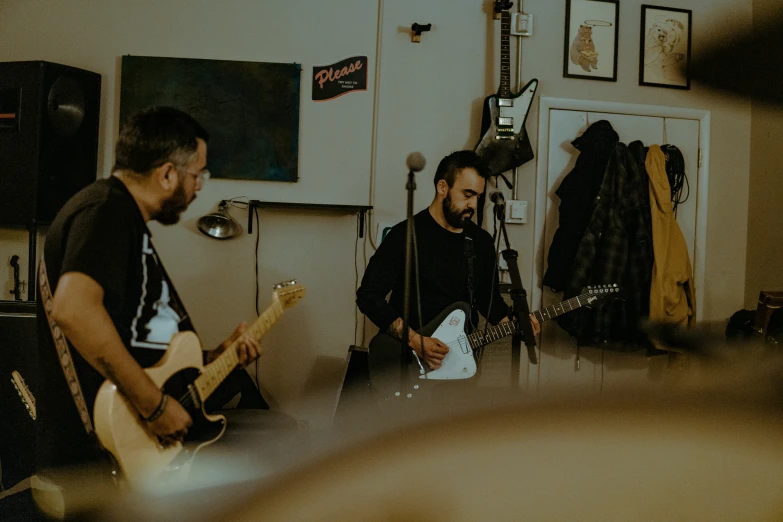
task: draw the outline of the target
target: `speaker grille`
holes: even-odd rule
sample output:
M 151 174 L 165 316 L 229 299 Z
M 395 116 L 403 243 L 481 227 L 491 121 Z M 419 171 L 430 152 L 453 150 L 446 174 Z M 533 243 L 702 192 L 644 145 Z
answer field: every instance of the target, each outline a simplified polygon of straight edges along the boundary
M 98 129 L 101 77 L 95 73 L 55 63 L 37 61 L 33 62 L 0 62 L 0 192 L 3 196 L 3 203 L 0 207 L 0 225 L 14 225 L 27 226 L 34 223 L 49 223 L 67 200 L 97 178 Z

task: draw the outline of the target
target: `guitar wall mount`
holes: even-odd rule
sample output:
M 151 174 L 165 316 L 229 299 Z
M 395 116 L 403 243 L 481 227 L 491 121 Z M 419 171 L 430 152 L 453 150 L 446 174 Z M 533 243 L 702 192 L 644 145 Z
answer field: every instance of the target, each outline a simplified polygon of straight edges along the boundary
M 416 23 L 413 23 L 411 27 L 412 34 L 411 35 L 411 41 L 414 43 L 419 43 L 421 40 L 421 32 L 431 31 L 432 24 L 428 24 L 424 25 Z

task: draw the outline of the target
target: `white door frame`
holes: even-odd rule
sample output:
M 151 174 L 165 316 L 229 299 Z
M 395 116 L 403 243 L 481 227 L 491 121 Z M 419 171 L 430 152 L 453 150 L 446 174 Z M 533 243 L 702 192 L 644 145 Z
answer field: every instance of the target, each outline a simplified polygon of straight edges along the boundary
M 697 177 L 697 200 L 694 251 L 694 275 L 696 290 L 697 311 L 696 319 L 701 321 L 703 314 L 705 289 L 704 285 L 708 191 L 710 147 L 710 111 L 674 107 L 643 105 L 609 102 L 541 97 L 539 113 L 535 217 L 535 246 L 542 244 L 546 214 L 550 110 L 570 110 L 584 112 L 594 112 L 695 120 L 700 122 L 700 133 L 701 164 Z M 535 253 L 534 279 L 544 272 L 544 247 Z M 532 286 L 532 308 L 540 308 L 542 301 L 542 289 L 538 280 Z

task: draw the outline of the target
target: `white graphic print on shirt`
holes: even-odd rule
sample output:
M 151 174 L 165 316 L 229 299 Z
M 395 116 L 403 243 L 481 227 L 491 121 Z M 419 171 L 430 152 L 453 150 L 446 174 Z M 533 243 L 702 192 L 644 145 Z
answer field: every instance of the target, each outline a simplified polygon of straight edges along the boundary
M 141 296 L 137 311 L 131 326 L 131 346 L 165 350 L 173 336 L 179 331 L 180 316 L 171 305 L 171 291 L 147 233 L 143 237 L 142 260 L 141 259 L 143 275 Z

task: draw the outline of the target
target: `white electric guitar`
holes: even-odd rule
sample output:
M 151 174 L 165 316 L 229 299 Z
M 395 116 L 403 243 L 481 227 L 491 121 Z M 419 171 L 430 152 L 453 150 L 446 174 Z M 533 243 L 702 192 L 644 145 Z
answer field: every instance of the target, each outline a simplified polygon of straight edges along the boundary
M 472 378 L 476 373 L 477 367 L 473 351 L 492 342 L 513 334 L 517 331 L 516 322 L 507 322 L 468 334 L 465 332 L 469 311 L 467 303 L 459 302 L 450 306 L 419 331 L 423 336 L 436 338 L 448 346 L 449 350 L 440 368 L 433 370 L 428 367 L 425 362 L 414 355 L 410 366 L 412 379 L 429 380 L 460 380 Z M 368 357 L 370 376 L 373 388 L 382 395 L 388 397 L 399 389 L 400 351 L 401 342 L 387 333 L 380 333 L 371 340 L 368 351 Z M 536 311 L 532 314 L 541 323 L 582 307 L 589 306 L 604 298 L 616 296 L 621 291 L 617 284 L 589 286 L 579 295 L 554 305 Z
M 193 423 L 184 441 L 164 448 L 158 439 L 145 428 L 136 411 L 119 392 L 116 386 L 108 380 L 99 389 L 94 408 L 95 431 L 102 446 L 111 453 L 128 483 L 135 488 L 153 485 L 159 480 L 180 481 L 184 478 L 197 451 L 220 438 L 225 430 L 225 416 L 207 414 L 203 407 L 207 399 L 238 364 L 237 348 L 240 341 L 235 342 L 214 361 L 205 367 L 202 361 L 202 346 L 195 332 L 176 333 L 159 364 L 145 370 L 156 385 L 160 386 L 167 394 L 177 399 L 192 417 Z M 272 303 L 246 331 L 259 340 L 282 315 L 285 308 L 291 307 L 304 296 L 304 287 L 294 281 L 276 284 Z M 178 386 L 169 382 L 176 373 Z

